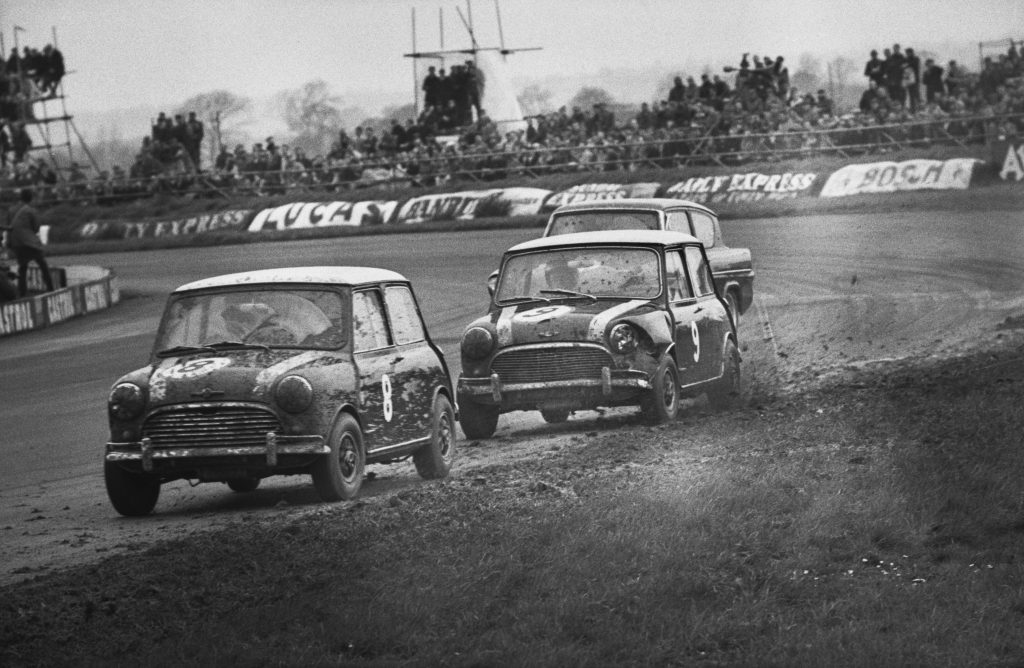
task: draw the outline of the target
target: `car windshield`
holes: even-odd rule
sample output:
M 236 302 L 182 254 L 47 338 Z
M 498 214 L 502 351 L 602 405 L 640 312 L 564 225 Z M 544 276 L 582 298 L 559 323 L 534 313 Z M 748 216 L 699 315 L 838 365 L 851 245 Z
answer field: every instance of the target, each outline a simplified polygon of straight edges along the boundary
M 645 229 L 650 230 L 659 230 L 659 219 L 656 211 L 641 211 L 609 210 L 607 211 L 594 211 L 568 212 L 554 215 L 547 236 L 551 236 L 579 232 Z
M 287 288 L 235 289 L 195 294 L 172 295 L 161 324 L 154 350 L 159 354 L 214 345 L 219 348 L 234 344 L 242 346 L 336 349 L 345 344 L 347 328 L 345 324 L 347 296 L 333 290 L 286 287 Z
M 642 248 L 602 247 L 598 248 L 567 248 L 520 254 L 509 257 L 504 264 L 499 279 L 496 297 L 498 302 L 515 302 L 518 298 L 553 299 L 578 297 L 608 297 L 652 299 L 661 293 L 659 256 L 654 250 Z

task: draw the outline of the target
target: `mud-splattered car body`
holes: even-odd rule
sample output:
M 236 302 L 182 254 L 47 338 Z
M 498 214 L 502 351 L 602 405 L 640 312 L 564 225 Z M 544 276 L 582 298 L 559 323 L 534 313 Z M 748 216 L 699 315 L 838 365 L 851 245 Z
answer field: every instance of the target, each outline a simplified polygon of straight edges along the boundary
M 129 373 L 114 384 L 109 399 L 110 440 L 106 446 L 105 467 L 108 490 L 116 509 L 126 515 L 147 514 L 154 506 L 159 484 L 177 479 L 226 482 L 239 492 L 255 488 L 260 479 L 271 475 L 312 473 L 320 495 L 329 500 L 356 495 L 366 463 L 388 462 L 414 453 L 418 468 L 429 477 L 447 474 L 453 451 L 453 398 L 451 378 L 444 357 L 429 337 L 409 282 L 394 271 L 361 267 L 304 267 L 257 271 L 210 278 L 181 286 L 170 295 L 148 366 Z
M 718 399 L 739 393 L 737 338 L 725 304 L 715 288 L 703 246 L 695 237 L 675 232 L 634 230 L 557 235 L 520 244 L 505 252 L 488 313 L 470 324 L 464 332 L 461 349 L 462 371 L 457 386 L 463 430 L 474 439 L 492 435 L 499 413 L 517 410 L 539 410 L 551 422 L 564 420 L 571 411 L 609 406 L 640 405 L 657 420 L 673 418 L 681 395 L 708 391 Z

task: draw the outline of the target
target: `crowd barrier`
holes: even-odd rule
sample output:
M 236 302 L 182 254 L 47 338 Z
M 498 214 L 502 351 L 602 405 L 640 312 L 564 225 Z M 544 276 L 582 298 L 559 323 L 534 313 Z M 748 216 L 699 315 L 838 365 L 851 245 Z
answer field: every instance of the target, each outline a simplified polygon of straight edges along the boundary
M 58 285 L 65 286 L 53 291 L 31 296 L 10 302 L 0 304 L 0 337 L 43 328 L 84 314 L 107 308 L 120 301 L 120 295 L 114 272 L 105 268 L 89 266 L 69 266 L 54 270 L 62 279 Z M 30 266 L 30 285 L 37 289 L 43 289 L 41 275 L 33 277 Z

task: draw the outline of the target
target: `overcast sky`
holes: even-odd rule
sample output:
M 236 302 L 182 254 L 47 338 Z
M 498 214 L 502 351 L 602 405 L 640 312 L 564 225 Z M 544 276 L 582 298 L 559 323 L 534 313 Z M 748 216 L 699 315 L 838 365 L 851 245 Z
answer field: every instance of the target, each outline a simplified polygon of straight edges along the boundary
M 445 47 L 463 47 L 469 44 L 456 9 L 468 15 L 467 0 L 0 0 L 0 23 L 7 54 L 13 45 L 15 24 L 25 29 L 17 34 L 20 44 L 41 47 L 52 40 L 52 27 L 72 73 L 65 82 L 73 113 L 139 106 L 173 107 L 195 94 L 222 88 L 248 97 L 264 97 L 317 78 L 325 80 L 347 105 L 373 106 L 352 96 L 376 90 L 413 93 L 412 63 L 401 55 L 412 50 L 412 11 L 415 7 L 419 50 L 439 48 L 439 10 L 443 10 Z M 975 44 L 981 40 L 1024 37 L 1024 0 L 921 0 L 912 3 L 886 0 L 500 0 L 505 46 L 544 48 L 512 56 L 513 74 L 518 77 L 595 72 L 603 68 L 676 68 L 697 75 L 704 64 L 736 61 L 742 51 L 784 56 L 794 65 L 800 53 L 865 56 L 870 48 L 890 45 Z M 472 18 L 480 45 L 498 45 L 499 37 L 494 0 L 471 0 Z M 976 68 L 977 47 L 954 54 Z

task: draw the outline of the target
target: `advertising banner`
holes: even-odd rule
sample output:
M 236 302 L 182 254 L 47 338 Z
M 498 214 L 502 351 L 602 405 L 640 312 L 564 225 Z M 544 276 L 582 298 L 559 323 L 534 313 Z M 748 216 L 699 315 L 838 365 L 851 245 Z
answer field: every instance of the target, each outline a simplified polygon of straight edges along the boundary
M 1011 181 L 1024 181 L 1024 139 L 1017 139 L 1013 141 L 997 141 L 994 145 L 995 163 L 999 168 L 999 176 L 1002 180 Z
M 516 187 L 499 190 L 496 197 L 498 202 L 508 202 L 508 216 L 525 216 L 538 214 L 546 199 L 551 196 L 552 191 L 547 189 L 528 187 Z
M 415 224 L 433 220 L 473 219 L 479 211 L 482 215 L 487 207 L 481 207 L 482 203 L 495 201 L 501 191 L 496 189 L 490 190 L 470 191 L 419 196 L 406 201 L 400 208 L 396 217 L 397 222 L 408 224 Z M 500 213 L 504 210 L 495 208 L 496 212 Z
M 338 226 L 356 226 L 385 224 L 389 221 L 397 205 L 397 201 L 364 201 L 358 202 L 336 201 L 334 202 L 298 202 L 260 211 L 248 226 L 248 231 L 257 232 L 268 230 Z
M 653 197 L 661 186 L 661 183 L 633 183 L 627 184 L 605 183 L 595 183 L 593 184 L 580 184 L 554 194 L 545 202 L 543 209 L 548 211 L 565 204 L 576 202 L 632 198 Z
M 120 295 L 113 272 L 102 267 L 74 266 L 60 269 L 61 275 L 67 277 L 68 286 L 54 291 L 0 304 L 0 336 L 38 329 L 62 322 L 85 313 L 106 308 L 120 301 Z
M 820 197 L 839 197 L 867 193 L 886 193 L 927 189 L 968 189 L 972 177 L 974 166 L 982 161 L 971 158 L 959 158 L 942 161 L 919 159 L 900 162 L 883 162 L 849 165 L 842 168 L 830 175 L 821 192 Z
M 86 223 L 80 228 L 78 236 L 83 239 L 123 239 L 194 234 L 220 229 L 241 229 L 252 212 L 248 210 L 231 210 L 221 212 L 190 217 L 183 219 L 162 221 L 129 222 L 119 221 Z
M 805 197 L 813 194 L 813 186 L 817 180 L 817 174 L 806 172 L 788 172 L 769 174 L 751 172 L 747 173 L 692 177 L 667 187 L 664 197 L 688 200 L 706 204 L 726 202 L 754 202 Z

